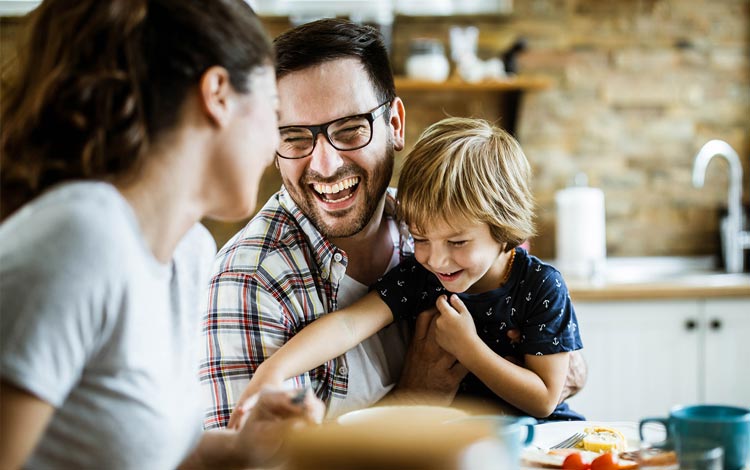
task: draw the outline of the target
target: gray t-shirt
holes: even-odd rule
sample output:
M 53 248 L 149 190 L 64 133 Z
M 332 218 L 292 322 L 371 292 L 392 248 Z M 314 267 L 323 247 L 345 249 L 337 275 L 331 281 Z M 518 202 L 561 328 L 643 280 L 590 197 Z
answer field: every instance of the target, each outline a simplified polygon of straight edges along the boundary
M 200 439 L 201 413 L 198 371 L 200 304 L 215 251 L 214 242 L 204 227 L 197 223 L 181 240 L 170 264 L 158 263 L 147 246 L 130 205 L 110 184 L 87 182 L 61 185 L 42 195 L 0 226 L 0 373 L 3 380 L 29 392 L 56 407 L 55 413 L 26 466 L 30 468 L 108 468 L 167 469 L 176 467 Z

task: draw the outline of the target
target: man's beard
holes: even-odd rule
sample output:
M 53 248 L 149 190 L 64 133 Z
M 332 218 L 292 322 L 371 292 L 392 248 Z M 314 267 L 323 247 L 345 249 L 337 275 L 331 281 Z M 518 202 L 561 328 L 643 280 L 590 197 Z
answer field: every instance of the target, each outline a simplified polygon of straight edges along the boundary
M 388 187 L 393 171 L 395 153 L 393 146 L 389 144 L 379 165 L 374 169 L 370 179 L 360 167 L 353 164 L 346 165 L 338 170 L 336 174 L 328 180 L 338 180 L 351 176 L 360 176 L 358 191 L 359 200 L 357 205 L 349 209 L 340 216 L 333 216 L 329 213 L 323 214 L 318 205 L 317 196 L 311 193 L 307 181 L 313 179 L 310 174 L 303 174 L 297 191 L 291 190 L 287 180 L 282 176 L 285 186 L 294 200 L 302 211 L 311 221 L 323 236 L 327 238 L 343 238 L 352 236 L 360 232 L 369 223 L 378 207 L 382 198 Z M 332 217 L 336 217 L 332 223 L 326 221 Z M 307 189 L 300 194 L 299 187 Z

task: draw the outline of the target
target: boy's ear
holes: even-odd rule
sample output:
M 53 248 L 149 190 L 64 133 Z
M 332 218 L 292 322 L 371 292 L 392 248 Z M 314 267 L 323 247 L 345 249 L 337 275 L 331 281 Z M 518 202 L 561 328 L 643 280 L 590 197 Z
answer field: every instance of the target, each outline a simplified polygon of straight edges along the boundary
M 213 66 L 206 70 L 201 77 L 199 84 L 199 100 L 206 115 L 211 122 L 220 127 L 226 125 L 230 117 L 230 103 L 232 88 L 230 83 L 228 71 L 224 68 L 219 66 Z
M 402 150 L 404 148 L 405 140 L 404 136 L 405 128 L 405 109 L 402 100 L 397 96 L 391 103 L 390 121 L 393 137 L 394 149 L 398 151 Z

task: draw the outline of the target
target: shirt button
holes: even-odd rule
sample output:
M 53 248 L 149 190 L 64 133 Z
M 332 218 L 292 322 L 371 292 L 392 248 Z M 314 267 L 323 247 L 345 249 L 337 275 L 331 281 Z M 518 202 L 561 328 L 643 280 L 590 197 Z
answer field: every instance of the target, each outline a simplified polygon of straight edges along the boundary
M 348 374 L 348 368 L 345 366 L 340 366 L 338 370 L 339 374 L 344 375 Z
M 334 254 L 333 258 L 335 262 L 342 262 L 340 261 L 344 258 L 343 257 L 340 252 L 339 254 L 338 252 Z

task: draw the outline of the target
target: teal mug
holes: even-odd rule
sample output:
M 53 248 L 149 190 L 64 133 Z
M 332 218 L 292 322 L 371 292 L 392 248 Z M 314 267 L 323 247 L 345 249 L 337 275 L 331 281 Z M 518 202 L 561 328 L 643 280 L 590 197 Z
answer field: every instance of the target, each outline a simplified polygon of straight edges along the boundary
M 510 462 L 515 466 L 520 466 L 521 453 L 522 449 L 530 444 L 534 437 L 534 427 L 537 423 L 536 419 L 529 417 L 521 417 L 501 415 L 477 415 L 450 421 L 456 423 L 472 422 L 485 424 L 489 426 L 494 436 L 497 437 L 502 444 L 503 455 L 507 458 L 506 462 Z
M 667 441 L 671 442 L 677 452 L 678 458 L 689 451 L 695 450 L 692 443 L 697 442 L 709 443 L 714 446 L 723 448 L 724 456 L 724 470 L 738 470 L 743 468 L 747 465 L 750 458 L 750 409 L 740 407 L 721 405 L 692 405 L 675 407 L 671 411 L 668 417 L 650 417 L 641 420 L 639 428 L 641 440 L 645 440 L 643 430 L 646 423 L 653 422 L 660 423 L 665 427 L 667 434 Z

